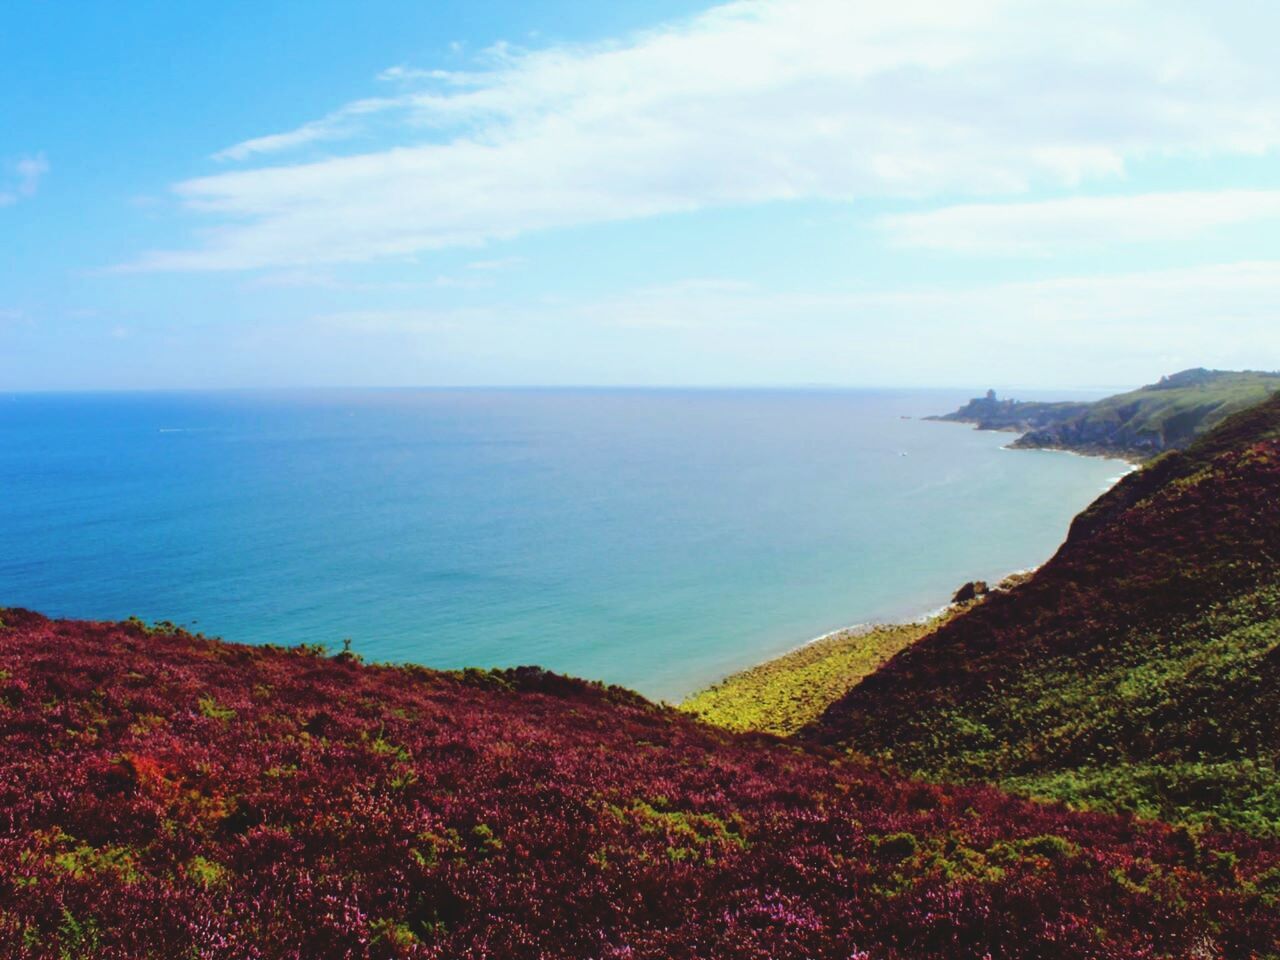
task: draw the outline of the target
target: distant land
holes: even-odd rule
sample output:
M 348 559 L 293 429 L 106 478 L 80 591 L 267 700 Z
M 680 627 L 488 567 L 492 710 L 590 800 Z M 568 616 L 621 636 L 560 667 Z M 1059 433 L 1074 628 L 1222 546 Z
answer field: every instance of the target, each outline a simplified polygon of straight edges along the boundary
M 1022 433 L 1010 446 L 1027 449 L 1058 449 L 1093 455 L 1115 456 L 1141 461 L 1171 449 L 1179 449 L 1232 414 L 1259 403 L 1280 388 L 1280 373 L 1245 371 L 1225 371 L 1196 368 L 1163 377 L 1159 382 L 1093 402 L 1040 402 L 998 398 L 994 390 L 970 402 L 953 413 L 926 418 L 936 421 L 973 423 L 980 429 Z

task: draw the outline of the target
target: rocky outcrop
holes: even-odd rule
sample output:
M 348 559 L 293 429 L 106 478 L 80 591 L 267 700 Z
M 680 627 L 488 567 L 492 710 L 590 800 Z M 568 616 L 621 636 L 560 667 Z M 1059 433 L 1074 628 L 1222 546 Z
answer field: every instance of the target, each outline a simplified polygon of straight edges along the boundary
M 935 421 L 972 423 L 979 429 L 1024 432 L 1047 426 L 1088 410 L 1089 404 L 1076 402 L 1057 402 L 1053 403 L 1000 399 L 994 390 L 988 390 L 984 396 L 973 399 L 954 413 L 924 418 Z
M 962 604 L 969 603 L 989 593 L 988 583 L 980 580 L 967 582 L 958 589 L 952 599 L 952 604 Z

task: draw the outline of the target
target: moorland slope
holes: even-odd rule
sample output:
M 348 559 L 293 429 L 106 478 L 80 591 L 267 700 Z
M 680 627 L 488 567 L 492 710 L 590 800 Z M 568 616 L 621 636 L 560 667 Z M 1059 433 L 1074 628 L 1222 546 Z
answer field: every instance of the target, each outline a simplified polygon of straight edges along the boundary
M 1021 793 L 1182 822 L 1216 822 L 1266 835 L 1280 833 L 1280 725 L 1276 721 L 1280 685 L 1280 395 L 1225 420 L 1183 451 L 1169 453 L 1124 479 L 1077 518 L 1059 552 L 1027 581 L 957 616 L 867 677 L 800 734 L 811 742 L 847 745 L 933 778 L 994 781 Z
M 53 621 L 29 612 L 4 610 L 0 645 L 0 956 L 19 958 L 579 958 L 626 960 L 980 958 L 1262 957 L 1280 951 L 1280 842 L 1236 833 L 1196 831 L 1031 803 L 986 787 L 940 786 L 909 780 L 843 754 L 719 730 L 630 694 L 529 669 L 454 674 L 364 665 L 351 656 L 238 645 L 132 624 Z

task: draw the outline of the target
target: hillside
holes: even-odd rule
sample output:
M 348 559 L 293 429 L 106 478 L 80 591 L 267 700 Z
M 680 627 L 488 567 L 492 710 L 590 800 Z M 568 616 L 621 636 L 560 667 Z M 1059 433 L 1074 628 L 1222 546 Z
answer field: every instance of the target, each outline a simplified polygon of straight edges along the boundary
M 989 390 L 984 396 L 971 399 L 968 403 L 952 413 L 923 418 L 932 421 L 972 423 L 980 430 L 993 430 L 1023 433 L 1035 429 L 1043 428 L 1088 412 L 1092 404 L 1088 402 L 1057 402 L 1023 401 L 1012 399 L 1000 399 L 994 390 Z
M 1280 388 L 1280 374 L 1193 369 L 1162 378 L 1158 383 L 1091 403 L 1046 403 L 996 399 L 994 392 L 974 400 L 954 413 L 929 419 L 974 423 L 980 429 L 1014 430 L 1023 434 L 1013 447 L 1061 449 L 1093 454 L 1120 455 L 1141 459 L 1184 446 L 1231 415 L 1260 402 Z
M 811 741 L 849 745 L 935 778 L 993 780 L 1022 793 L 1181 821 L 1222 821 L 1266 835 L 1280 832 L 1280 726 L 1275 722 L 1280 690 L 1280 401 L 1275 397 L 1227 420 L 1183 451 L 1167 454 L 1127 477 L 1076 519 L 1061 550 L 1027 582 L 957 617 L 865 679 L 802 734 Z
M 812 958 L 1109 958 L 1268 955 L 1280 950 L 1280 842 L 1031 805 L 985 787 L 942 787 L 904 780 L 854 759 L 714 729 L 630 694 L 525 668 L 496 674 L 364 666 L 350 656 L 235 645 L 136 624 L 61 622 L 7 609 L 0 645 L 0 954 L 6 957 L 225 958 L 389 957 L 706 960 Z
M 936 617 L 930 621 L 840 631 L 807 644 L 780 657 L 739 672 L 685 699 L 679 708 L 712 724 L 739 731 L 759 731 L 789 736 L 819 717 L 825 708 L 848 692 L 854 685 L 904 647 L 919 640 L 939 623 Z
M 901 650 L 934 632 L 944 623 L 968 609 L 1014 587 L 1030 575 L 1022 572 L 1011 575 L 992 587 L 983 582 L 964 584 L 947 607 L 934 616 L 901 624 L 881 624 L 837 631 L 775 658 L 726 677 L 680 702 L 679 708 L 707 722 L 730 730 L 763 732 L 790 737 L 820 718 L 826 709 Z

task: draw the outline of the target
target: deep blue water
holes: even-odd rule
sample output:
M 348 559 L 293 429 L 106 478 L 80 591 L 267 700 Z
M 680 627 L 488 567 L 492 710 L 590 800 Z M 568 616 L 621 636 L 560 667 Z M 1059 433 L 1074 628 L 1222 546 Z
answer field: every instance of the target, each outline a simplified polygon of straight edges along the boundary
M 0 606 L 23 606 L 66 617 L 167 619 L 238 642 L 337 642 L 348 636 L 367 658 L 444 666 L 533 664 L 628 685 L 654 696 L 676 698 L 722 675 L 846 624 L 912 616 L 943 603 L 960 582 L 1038 564 L 1056 549 L 1072 517 L 1124 470 L 1117 462 L 1001 449 L 1010 436 L 906 418 L 954 409 L 966 396 L 955 392 L 538 390 L 384 391 L 0 396 Z

